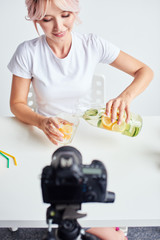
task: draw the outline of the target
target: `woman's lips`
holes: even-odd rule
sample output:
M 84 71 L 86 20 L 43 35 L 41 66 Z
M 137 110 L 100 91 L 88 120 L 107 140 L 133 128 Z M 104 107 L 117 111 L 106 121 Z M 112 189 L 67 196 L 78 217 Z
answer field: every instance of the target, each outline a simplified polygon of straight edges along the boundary
M 66 31 L 62 32 L 56 33 L 53 33 L 54 36 L 59 37 L 63 37 L 65 35 Z

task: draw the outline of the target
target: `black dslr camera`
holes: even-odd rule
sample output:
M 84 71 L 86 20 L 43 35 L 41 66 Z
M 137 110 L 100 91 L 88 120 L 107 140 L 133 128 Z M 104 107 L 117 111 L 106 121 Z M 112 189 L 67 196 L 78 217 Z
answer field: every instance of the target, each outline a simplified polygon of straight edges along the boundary
M 90 202 L 114 202 L 115 194 L 107 191 L 107 172 L 103 163 L 97 160 L 93 160 L 90 165 L 82 165 L 82 156 L 80 152 L 75 148 L 70 146 L 59 147 L 54 153 L 53 152 L 51 165 L 44 168 L 42 172 L 41 185 L 42 189 L 43 201 L 51 204 L 47 211 L 47 223 L 50 225 L 54 223 L 59 225 L 58 231 L 55 235 L 55 239 L 52 235 L 50 226 L 48 232 L 48 237 L 43 239 L 77 240 L 75 239 L 98 239 L 94 236 L 86 237 L 88 235 L 82 231 L 80 226 L 76 220 L 78 218 L 86 216 L 86 214 L 80 214 L 76 211 L 81 209 L 81 203 Z
M 79 151 L 72 147 L 66 146 L 68 147 L 62 147 L 55 151 L 52 156 L 52 161 L 51 166 L 48 166 L 43 169 L 42 176 L 41 187 L 42 185 L 43 200 L 45 203 L 58 204 L 78 204 L 86 202 L 114 202 L 114 194 L 106 191 L 107 185 L 107 173 L 105 167 L 102 162 L 94 159 L 90 165 L 82 165 L 82 157 Z

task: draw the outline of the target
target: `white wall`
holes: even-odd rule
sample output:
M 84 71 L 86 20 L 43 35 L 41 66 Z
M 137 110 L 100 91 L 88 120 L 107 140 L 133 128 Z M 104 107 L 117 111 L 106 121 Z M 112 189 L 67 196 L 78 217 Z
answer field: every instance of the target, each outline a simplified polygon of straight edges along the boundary
M 122 50 L 144 62 L 152 68 L 154 72 L 154 79 L 145 92 L 144 92 L 133 101 L 131 105 L 131 110 L 139 113 L 142 115 L 160 115 L 160 80 L 160 62 L 159 58 L 160 52 L 160 0 L 80 0 L 81 10 L 80 16 L 82 23 L 79 25 L 75 26 L 75 30 L 84 33 L 93 32 L 107 39 L 121 48 Z M 25 40 L 37 37 L 37 34 L 32 23 L 25 20 L 25 15 L 27 14 L 24 0 L 18 0 L 14 1 L 6 0 L 1 2 L 0 27 L 1 31 L 0 46 L 0 116 L 6 116 L 11 115 L 9 107 L 9 100 L 11 84 L 11 74 L 6 67 L 18 44 Z M 98 74 L 100 73 L 106 75 L 106 92 L 107 100 L 116 96 L 129 84 L 132 78 L 126 74 L 114 68 L 105 65 L 99 64 L 94 72 Z

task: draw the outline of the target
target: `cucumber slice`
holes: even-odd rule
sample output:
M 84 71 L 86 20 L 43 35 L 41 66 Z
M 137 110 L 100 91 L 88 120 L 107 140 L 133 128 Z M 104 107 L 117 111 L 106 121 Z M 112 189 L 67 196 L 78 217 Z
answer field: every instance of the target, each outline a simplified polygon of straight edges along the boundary
M 101 129 L 102 125 L 102 120 L 100 119 L 97 124 L 97 127 L 100 127 Z
M 125 130 L 128 131 L 130 130 L 130 124 L 126 124 L 126 126 Z
M 138 128 L 140 127 L 135 127 L 135 131 L 133 135 L 131 136 L 133 137 L 138 135 L 140 129 Z
M 92 119 L 87 116 L 83 115 L 83 118 L 86 120 L 90 120 Z
M 91 109 L 87 110 L 84 114 L 86 116 L 96 116 L 98 114 L 98 110 L 96 109 Z

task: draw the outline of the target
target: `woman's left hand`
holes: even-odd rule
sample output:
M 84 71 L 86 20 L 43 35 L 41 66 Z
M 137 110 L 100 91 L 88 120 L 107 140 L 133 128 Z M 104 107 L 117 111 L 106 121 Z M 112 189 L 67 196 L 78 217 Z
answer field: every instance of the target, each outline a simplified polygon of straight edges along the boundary
M 110 100 L 106 103 L 106 112 L 107 116 L 110 116 L 111 117 L 111 121 L 114 122 L 116 121 L 117 117 L 117 111 L 119 112 L 118 115 L 118 122 L 116 123 L 121 124 L 122 122 L 123 117 L 124 115 L 124 111 L 126 114 L 126 121 L 127 123 L 130 119 L 130 109 L 129 111 L 130 104 L 130 100 L 125 97 L 119 96 L 118 97 Z

